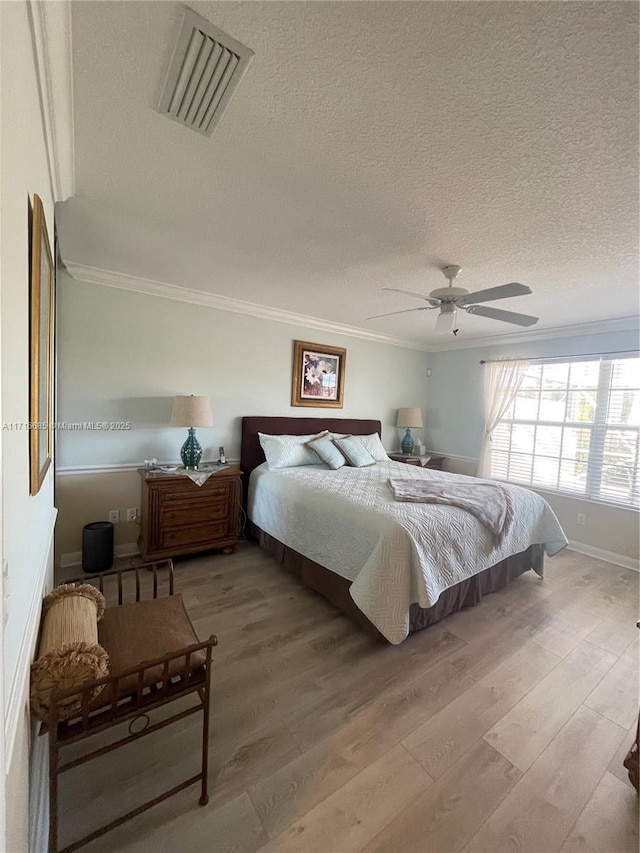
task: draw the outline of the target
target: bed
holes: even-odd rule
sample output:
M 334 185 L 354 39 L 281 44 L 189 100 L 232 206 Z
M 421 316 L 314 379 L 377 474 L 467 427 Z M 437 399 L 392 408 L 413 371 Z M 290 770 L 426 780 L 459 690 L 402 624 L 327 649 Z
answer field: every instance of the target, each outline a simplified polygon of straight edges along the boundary
M 412 632 L 428 627 L 456 610 L 477 604 L 485 594 L 499 590 L 531 568 L 542 577 L 544 552 L 551 556 L 566 546 L 567 540 L 553 512 L 544 499 L 527 489 L 504 484 L 513 506 L 513 523 L 501 542 L 471 514 L 460 508 L 396 502 L 388 487 L 389 477 L 452 481 L 478 480 L 387 460 L 365 468 L 347 467 L 334 471 L 321 464 L 269 471 L 257 434 L 304 435 L 327 431 L 355 435 L 381 434 L 381 422 L 371 419 L 246 417 L 242 421 L 241 459 L 250 530 L 277 559 L 367 630 L 397 645 Z

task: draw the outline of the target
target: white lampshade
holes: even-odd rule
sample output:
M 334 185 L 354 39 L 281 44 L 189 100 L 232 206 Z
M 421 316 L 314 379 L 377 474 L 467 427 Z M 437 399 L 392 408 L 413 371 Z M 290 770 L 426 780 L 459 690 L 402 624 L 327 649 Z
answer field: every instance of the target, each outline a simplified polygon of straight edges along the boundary
M 173 399 L 173 404 L 170 422 L 171 426 L 196 427 L 205 427 L 213 425 L 213 420 L 210 399 L 204 396 L 191 396 L 175 396 Z
M 396 426 L 402 428 L 422 428 L 423 424 L 422 409 L 415 407 L 407 407 L 405 408 L 400 408 L 398 411 Z

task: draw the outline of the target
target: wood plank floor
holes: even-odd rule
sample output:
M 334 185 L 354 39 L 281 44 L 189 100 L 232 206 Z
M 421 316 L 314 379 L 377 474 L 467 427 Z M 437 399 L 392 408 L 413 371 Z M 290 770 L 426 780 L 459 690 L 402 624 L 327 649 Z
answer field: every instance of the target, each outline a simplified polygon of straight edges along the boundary
M 285 853 L 348 853 L 362 851 L 433 853 L 519 851 L 534 853 L 635 853 L 638 849 L 638 801 L 621 762 L 631 742 L 638 708 L 638 574 L 567 550 L 547 563 L 544 582 L 530 571 L 504 590 L 393 647 L 369 638 L 317 594 L 304 588 L 254 544 L 242 544 L 233 555 L 214 555 L 175 562 L 177 582 L 200 637 L 217 633 L 210 746 L 210 803 L 199 808 L 197 787 L 187 790 L 86 846 L 87 853 L 117 851 L 175 853 Z M 61 780 L 61 844 L 66 844 L 199 770 L 198 716 L 192 717 L 64 775 Z

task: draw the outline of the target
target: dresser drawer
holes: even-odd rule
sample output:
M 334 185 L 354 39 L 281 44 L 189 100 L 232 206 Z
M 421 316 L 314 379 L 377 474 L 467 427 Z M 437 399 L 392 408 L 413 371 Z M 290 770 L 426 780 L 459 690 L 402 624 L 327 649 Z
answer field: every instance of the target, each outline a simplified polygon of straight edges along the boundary
M 217 484 L 209 488 L 205 486 L 199 488 L 188 482 L 185 484 L 176 484 L 170 489 L 164 489 L 159 492 L 160 506 L 173 506 L 179 503 L 186 505 L 196 505 L 202 502 L 221 500 L 228 500 L 230 495 L 230 484 Z
M 201 543 L 214 542 L 216 538 L 223 540 L 228 534 L 228 524 L 227 519 L 219 522 L 186 526 L 178 528 L 169 528 L 161 530 L 160 545 L 161 548 L 174 548 L 189 545 L 197 545 Z
M 193 503 L 183 502 L 178 502 L 173 506 L 169 505 L 161 509 L 160 520 L 162 527 L 171 527 L 195 524 L 202 522 L 223 520 L 229 517 L 229 503 L 225 501 L 198 501 Z

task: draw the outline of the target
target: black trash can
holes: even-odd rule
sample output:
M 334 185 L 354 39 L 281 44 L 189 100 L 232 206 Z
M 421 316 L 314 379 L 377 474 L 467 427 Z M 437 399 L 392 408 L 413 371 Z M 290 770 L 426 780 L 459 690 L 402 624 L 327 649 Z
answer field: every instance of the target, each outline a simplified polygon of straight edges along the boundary
M 114 552 L 114 524 L 108 521 L 99 521 L 84 525 L 82 533 L 82 565 L 85 572 L 95 573 L 105 571 L 112 567 Z

